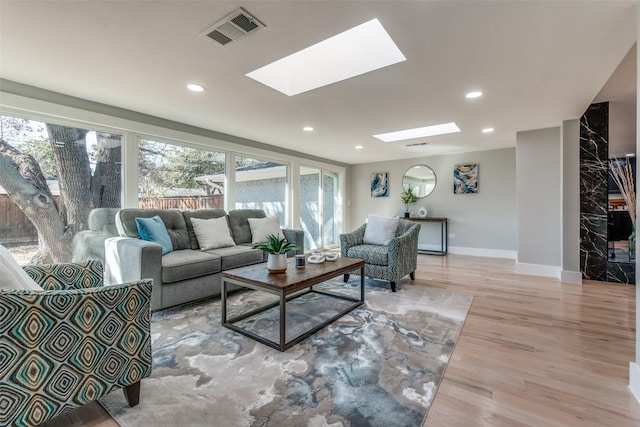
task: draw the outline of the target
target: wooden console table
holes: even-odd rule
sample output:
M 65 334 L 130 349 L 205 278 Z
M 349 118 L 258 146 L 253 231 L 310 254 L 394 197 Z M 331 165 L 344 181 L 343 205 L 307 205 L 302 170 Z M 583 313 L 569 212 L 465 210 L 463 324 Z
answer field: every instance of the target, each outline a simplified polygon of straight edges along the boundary
M 448 248 L 448 223 L 447 218 L 425 217 L 410 217 L 409 220 L 417 222 L 438 223 L 440 224 L 440 231 L 441 237 L 440 246 L 440 250 L 432 250 L 418 249 L 418 253 L 426 254 L 430 254 L 443 256 L 447 254 Z

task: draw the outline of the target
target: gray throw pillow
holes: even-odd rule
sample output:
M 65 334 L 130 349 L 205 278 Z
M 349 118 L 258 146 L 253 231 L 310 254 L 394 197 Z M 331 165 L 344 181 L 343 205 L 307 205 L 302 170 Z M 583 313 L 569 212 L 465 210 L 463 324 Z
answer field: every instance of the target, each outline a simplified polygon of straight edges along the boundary
M 226 217 L 221 217 L 219 218 L 205 219 L 191 218 L 191 222 L 201 250 L 206 250 L 226 247 L 235 246 L 235 242 L 231 236 Z
M 363 239 L 364 243 L 378 245 L 388 245 L 395 236 L 399 221 L 398 218 L 387 217 L 369 214 L 367 219 L 367 223 Z

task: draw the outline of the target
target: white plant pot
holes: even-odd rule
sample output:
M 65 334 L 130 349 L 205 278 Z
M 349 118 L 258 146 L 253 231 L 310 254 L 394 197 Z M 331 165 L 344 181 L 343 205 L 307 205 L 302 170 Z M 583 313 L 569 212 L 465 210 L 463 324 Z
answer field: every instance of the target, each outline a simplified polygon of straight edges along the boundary
M 287 266 L 287 259 L 286 254 L 268 254 L 267 263 L 267 268 L 270 273 L 282 273 L 286 272 Z

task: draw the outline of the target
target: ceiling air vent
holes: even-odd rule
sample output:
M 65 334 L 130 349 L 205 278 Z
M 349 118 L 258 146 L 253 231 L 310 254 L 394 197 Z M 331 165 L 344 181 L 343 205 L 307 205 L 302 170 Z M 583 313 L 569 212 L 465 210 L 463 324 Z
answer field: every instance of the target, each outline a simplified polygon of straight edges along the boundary
M 205 31 L 206 36 L 212 40 L 223 46 L 228 45 L 265 26 L 258 20 L 243 9 L 239 8 Z
M 421 143 L 417 143 L 407 144 L 404 146 L 408 147 L 412 147 L 423 146 L 430 144 L 427 142 L 419 142 Z

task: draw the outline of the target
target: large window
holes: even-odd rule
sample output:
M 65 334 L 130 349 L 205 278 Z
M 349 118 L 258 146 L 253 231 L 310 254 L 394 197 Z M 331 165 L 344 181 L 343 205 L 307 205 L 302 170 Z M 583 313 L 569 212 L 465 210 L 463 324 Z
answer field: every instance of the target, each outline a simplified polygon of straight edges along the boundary
M 0 151 L 0 242 L 8 247 L 20 263 L 69 261 L 73 258 L 83 258 L 83 254 L 92 252 L 97 242 L 78 249 L 76 235 L 89 227 L 88 220 L 89 212 L 95 208 L 119 208 L 121 204 L 121 160 L 122 136 L 118 134 L 34 121 L 15 117 L 2 116 Z
M 159 138 L 143 137 L 147 125 L 141 122 L 139 130 L 124 130 L 89 129 L 2 115 L 0 152 L 0 243 L 10 249 L 20 263 L 78 261 L 83 259 L 104 257 L 104 239 L 118 234 L 114 224 L 108 221 L 122 205 L 124 192 L 128 206 L 135 204 L 142 208 L 159 208 L 196 209 L 211 208 L 234 209 L 245 208 L 262 209 L 270 216 L 279 216 L 282 227 L 298 222 L 286 217 L 294 210 L 290 204 L 292 195 L 302 204 L 299 210 L 306 237 L 305 248 L 310 249 L 332 246 L 338 243 L 338 234 L 341 230 L 338 196 L 338 175 L 324 170 L 301 171 L 301 194 L 292 194 L 289 185 L 289 166 L 282 162 L 253 158 L 250 154 L 234 155 L 231 165 L 226 153 L 193 147 L 216 143 L 213 139 L 194 134 L 193 144 L 182 145 Z M 138 157 L 123 159 L 125 136 L 127 144 L 137 145 Z M 122 171 L 134 172 L 137 160 L 138 181 L 123 182 Z M 26 200 L 36 201 L 39 207 L 34 210 L 27 205 Z M 230 170 L 234 182 L 229 182 L 225 172 Z M 89 215 L 96 208 L 100 208 L 101 215 Z M 126 153 L 136 151 L 134 147 L 127 145 Z M 128 196 L 137 193 L 137 203 Z M 225 196 L 231 204 L 225 207 Z M 191 136 L 184 133 L 184 140 Z
M 284 227 L 286 223 L 285 213 L 286 209 L 287 177 L 287 170 L 286 165 L 272 162 L 267 162 L 245 157 L 236 157 L 235 180 L 236 198 L 235 209 L 263 209 L 268 216 L 279 216 L 281 226 Z
M 138 140 L 138 160 L 139 176 L 138 180 L 139 208 L 159 208 L 163 209 L 172 208 L 187 210 L 211 208 L 224 208 L 224 187 L 225 157 L 224 153 L 186 147 L 164 142 L 142 139 Z

